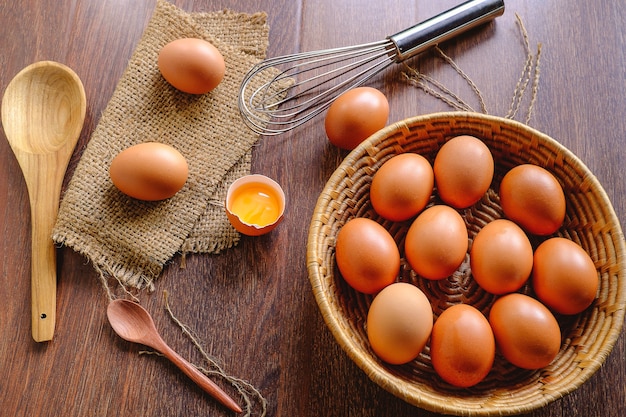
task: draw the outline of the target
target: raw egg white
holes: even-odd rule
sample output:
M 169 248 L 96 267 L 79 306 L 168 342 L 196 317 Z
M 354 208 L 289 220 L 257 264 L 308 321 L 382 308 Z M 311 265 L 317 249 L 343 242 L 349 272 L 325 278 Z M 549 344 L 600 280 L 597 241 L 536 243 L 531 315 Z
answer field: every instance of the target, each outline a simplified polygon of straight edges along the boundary
M 404 221 L 418 214 L 427 204 L 433 190 L 434 180 L 433 169 L 426 158 L 416 153 L 405 153 L 393 157 L 385 162 L 377 171 L 373 177 L 370 189 L 370 200 L 375 211 L 384 218 L 394 221 Z
M 210 43 L 202 39 L 192 38 L 184 38 L 175 40 L 165 45 L 161 50 L 158 56 L 158 67 L 162 75 L 172 86 L 181 91 L 192 94 L 204 94 L 214 89 L 222 80 L 225 74 L 225 63 L 222 55 L 217 48 Z
M 163 200 L 174 196 L 186 183 L 188 176 L 188 165 L 182 154 L 174 148 L 165 144 L 153 142 L 147 142 L 132 146 L 122 151 L 112 160 L 109 170 L 110 177 L 113 183 L 120 191 L 129 196 L 137 199 L 149 201 Z
M 251 174 L 239 178 L 230 185 L 225 200 L 225 209 L 227 217 L 234 228 L 241 233 L 250 236 L 259 236 L 270 232 L 283 220 L 286 203 L 285 195 L 281 186 L 275 181 L 268 177 L 258 174 Z
M 334 145 L 345 150 L 352 150 L 364 140 L 385 126 L 389 115 L 389 104 L 384 94 L 378 90 L 370 87 L 357 87 L 342 94 L 334 101 L 328 109 L 325 120 L 325 128 L 328 139 Z
M 430 353 L 433 366 L 438 375 L 447 382 L 457 387 L 469 387 L 475 385 L 484 379 L 491 369 L 495 358 L 495 340 L 492 330 L 488 321 L 482 313 L 474 307 L 466 304 L 457 304 L 446 309 L 436 320 L 432 330 L 430 346 Z
M 415 359 L 423 349 L 431 333 L 433 324 L 433 313 L 428 299 L 422 291 L 412 284 L 399 282 L 388 286 L 378 293 L 372 302 L 367 317 L 367 333 L 370 344 L 376 355 L 386 362 L 392 364 L 403 364 Z

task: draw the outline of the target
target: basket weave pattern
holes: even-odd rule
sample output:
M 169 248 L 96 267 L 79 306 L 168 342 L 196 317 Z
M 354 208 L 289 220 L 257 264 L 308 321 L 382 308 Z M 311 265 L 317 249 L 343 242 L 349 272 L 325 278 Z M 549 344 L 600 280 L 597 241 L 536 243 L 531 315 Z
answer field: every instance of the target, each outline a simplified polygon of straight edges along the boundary
M 418 407 L 445 414 L 485 416 L 520 414 L 539 408 L 575 390 L 600 367 L 610 352 L 622 329 L 626 305 L 626 251 L 623 233 L 610 201 L 596 178 L 576 156 L 553 139 L 518 122 L 482 114 L 455 112 L 414 117 L 389 126 L 375 134 L 350 153 L 331 177 L 318 200 L 310 226 L 307 255 L 308 271 L 314 294 L 324 319 L 337 341 L 355 363 L 375 382 L 393 394 Z M 432 163 L 438 150 L 446 140 L 461 134 L 473 135 L 483 140 L 491 150 L 495 163 L 495 173 L 491 188 L 480 202 L 472 207 L 460 211 L 467 224 L 470 241 L 485 224 L 503 216 L 496 191 L 502 177 L 511 167 L 525 163 L 537 164 L 552 172 L 562 185 L 566 196 L 567 210 L 564 224 L 556 234 L 574 241 L 587 251 L 599 271 L 600 285 L 597 299 L 590 308 L 576 316 L 557 316 L 562 332 L 562 347 L 557 357 L 549 367 L 534 371 L 515 368 L 497 354 L 493 369 L 484 381 L 469 389 L 456 388 L 442 381 L 435 373 L 430 362 L 428 345 L 416 360 L 404 365 L 394 367 L 379 360 L 369 346 L 365 325 L 372 296 L 359 293 L 350 288 L 341 277 L 335 262 L 334 251 L 337 232 L 352 217 L 366 217 L 375 219 L 389 230 L 402 251 L 404 237 L 412 220 L 398 223 L 384 220 L 375 213 L 369 201 L 369 188 L 373 174 L 387 160 L 397 154 L 411 152 L 422 154 Z M 482 290 L 473 280 L 467 259 L 449 279 L 430 281 L 416 277 L 403 257 L 400 280 L 414 283 L 429 297 L 436 317 L 449 306 L 459 303 L 469 303 L 487 315 L 496 297 Z M 533 248 L 544 239 L 530 236 Z M 434 191 L 430 204 L 441 204 Z M 532 289 L 527 285 L 521 291 L 532 295 Z

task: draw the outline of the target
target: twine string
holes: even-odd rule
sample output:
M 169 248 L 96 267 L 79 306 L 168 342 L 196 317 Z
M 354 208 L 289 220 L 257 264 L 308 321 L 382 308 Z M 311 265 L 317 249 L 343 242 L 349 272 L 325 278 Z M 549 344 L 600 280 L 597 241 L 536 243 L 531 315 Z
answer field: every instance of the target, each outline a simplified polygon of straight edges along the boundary
M 207 353 L 200 338 L 192 332 L 190 328 L 179 320 L 174 314 L 170 306 L 168 292 L 163 292 L 165 307 L 166 311 L 172 320 L 181 330 L 184 335 L 189 339 L 199 352 L 208 365 L 208 368 L 195 365 L 201 372 L 208 376 L 216 376 L 226 381 L 238 391 L 245 404 L 243 417 L 250 417 L 256 403 L 260 404 L 260 416 L 265 417 L 267 413 L 267 401 L 258 389 L 248 382 L 240 378 L 228 374 L 212 356 Z
M 443 60 L 453 68 L 466 82 L 475 93 L 478 99 L 481 109 L 482 113 L 487 113 L 486 103 L 480 91 L 475 83 L 471 79 L 454 61 L 451 57 L 446 54 L 441 50 L 439 46 L 435 46 L 435 50 Z
M 535 63 L 535 70 L 533 80 L 531 98 L 525 123 L 528 124 L 532 116 L 538 93 L 538 89 L 540 74 L 540 62 L 542 46 L 540 42 L 537 47 L 537 53 Z
M 528 33 L 520 16 L 516 13 L 516 21 L 522 37 L 524 50 L 526 57 L 521 75 L 516 84 L 508 111 L 504 118 L 513 119 L 518 116 L 524 97 L 530 86 L 530 100 L 524 122 L 528 124 L 532 116 L 538 93 L 540 74 L 540 65 L 542 46 L 540 42 L 537 46 L 536 56 L 531 49 Z M 420 89 L 456 110 L 475 112 L 476 110 L 466 101 L 440 82 L 405 63 L 403 75 L 407 82 Z M 469 86 L 477 98 L 481 113 L 488 114 L 486 103 L 480 90 L 467 73 L 448 55 L 437 46 L 433 49 L 437 56 L 453 69 Z
M 442 84 L 433 78 L 404 63 L 404 66 L 407 72 L 403 72 L 403 75 L 408 82 L 416 87 L 421 89 L 430 95 L 440 100 L 457 110 L 464 111 L 475 111 L 471 106 Z
M 540 71 L 541 43 L 538 44 L 536 58 L 532 53 L 528 34 L 523 22 L 518 14 L 516 14 L 516 21 L 521 31 L 526 57 L 526 61 L 520 77 L 517 83 L 506 118 L 514 119 L 518 112 L 523 98 L 529 84 L 532 78 L 531 91 L 531 97 L 525 121 L 528 124 L 532 115 L 532 111 L 536 100 Z

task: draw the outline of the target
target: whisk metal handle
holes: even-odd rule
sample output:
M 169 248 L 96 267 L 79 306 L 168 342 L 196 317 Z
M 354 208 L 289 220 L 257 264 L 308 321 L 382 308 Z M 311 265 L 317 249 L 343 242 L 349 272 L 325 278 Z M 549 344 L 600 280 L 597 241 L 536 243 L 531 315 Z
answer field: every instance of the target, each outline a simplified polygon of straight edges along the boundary
M 503 0 L 469 0 L 453 8 L 404 30 L 389 37 L 396 47 L 395 61 L 400 62 L 418 54 L 465 31 L 487 22 L 503 14 L 505 6 Z

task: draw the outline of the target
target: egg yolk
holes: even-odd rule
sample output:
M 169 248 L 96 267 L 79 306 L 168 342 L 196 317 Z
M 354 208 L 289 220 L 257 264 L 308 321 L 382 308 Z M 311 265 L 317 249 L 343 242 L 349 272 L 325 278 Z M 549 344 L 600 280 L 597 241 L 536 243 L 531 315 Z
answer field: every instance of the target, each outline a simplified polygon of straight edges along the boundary
M 267 187 L 262 184 L 251 183 L 239 188 L 233 193 L 231 201 L 231 211 L 238 216 L 240 220 L 248 224 L 261 226 L 270 224 L 274 222 L 279 218 L 281 211 L 279 200 L 273 192 Z

